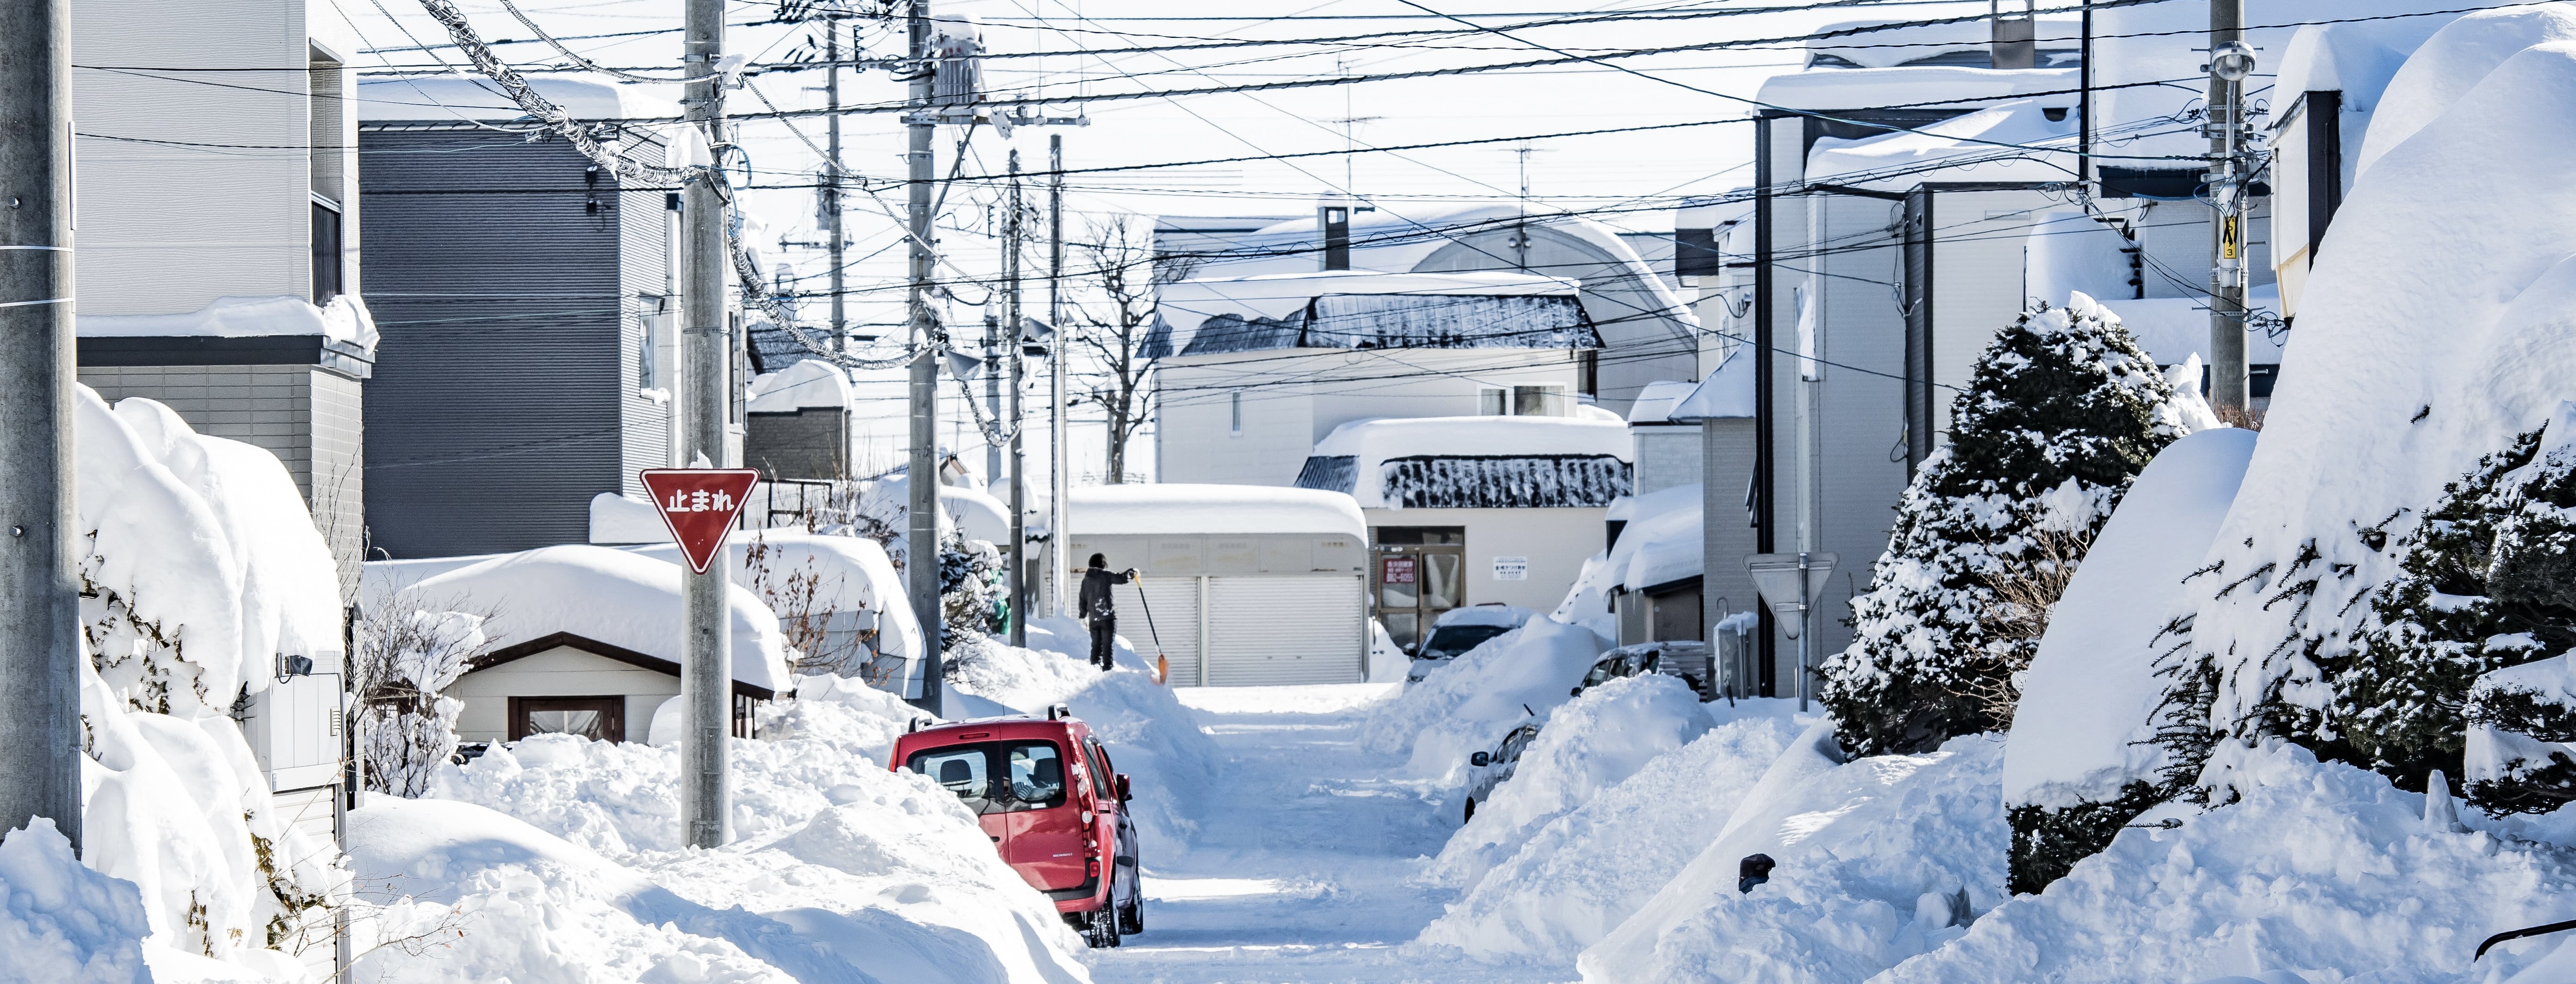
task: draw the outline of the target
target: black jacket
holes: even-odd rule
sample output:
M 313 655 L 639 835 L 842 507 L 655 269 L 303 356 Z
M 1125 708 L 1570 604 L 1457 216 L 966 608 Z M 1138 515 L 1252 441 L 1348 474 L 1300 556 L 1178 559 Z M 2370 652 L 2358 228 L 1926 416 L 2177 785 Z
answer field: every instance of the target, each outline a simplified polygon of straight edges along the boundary
M 1114 585 L 1128 583 L 1133 579 L 1129 575 L 1092 567 L 1084 573 L 1077 609 L 1087 621 L 1112 618 L 1116 615 L 1114 599 L 1111 589 Z

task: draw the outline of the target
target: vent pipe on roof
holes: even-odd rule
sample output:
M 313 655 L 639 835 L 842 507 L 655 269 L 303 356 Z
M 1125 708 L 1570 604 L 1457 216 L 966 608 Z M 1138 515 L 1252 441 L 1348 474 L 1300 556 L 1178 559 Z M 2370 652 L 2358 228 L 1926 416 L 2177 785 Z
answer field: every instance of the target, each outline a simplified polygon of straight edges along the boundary
M 1997 69 L 2028 69 L 2037 67 L 2037 52 L 2035 34 L 2035 0 L 2025 0 L 2025 9 L 2019 16 L 2007 17 L 2000 12 L 2000 0 L 1990 0 L 1991 48 L 1991 67 Z
M 1318 207 L 1318 218 L 1322 233 L 1322 271 L 1350 270 L 1350 222 L 1352 209 L 1345 204 Z

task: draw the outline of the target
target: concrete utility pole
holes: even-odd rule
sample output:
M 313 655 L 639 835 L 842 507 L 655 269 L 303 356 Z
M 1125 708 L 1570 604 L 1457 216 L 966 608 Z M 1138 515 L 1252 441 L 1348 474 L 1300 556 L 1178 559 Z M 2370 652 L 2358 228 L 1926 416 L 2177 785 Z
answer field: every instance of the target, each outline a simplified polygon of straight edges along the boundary
M 827 236 L 829 271 L 831 342 L 836 351 L 844 350 L 848 345 L 844 298 L 845 284 L 844 259 L 845 244 L 840 189 L 842 141 L 838 82 L 840 55 L 837 13 L 826 20 L 826 57 L 828 64 L 825 90 L 827 101 L 827 160 L 821 189 L 824 230 Z
M 0 4 L 0 339 L 0 473 L 0 606 L 0 831 L 26 826 L 32 816 L 50 818 L 77 850 L 81 843 L 77 606 L 72 547 L 75 519 L 71 388 L 74 381 L 71 88 L 68 72 L 69 0 L 24 0 Z
M 924 686 L 916 705 L 934 714 L 941 714 L 944 670 L 937 523 L 939 477 L 936 450 L 938 347 L 929 298 L 935 261 L 932 249 L 933 140 L 936 124 L 931 108 L 935 69 L 930 50 L 931 23 L 928 0 L 912 0 L 908 17 L 910 81 L 908 131 L 908 215 L 910 246 L 909 330 L 914 353 L 909 382 L 911 443 L 908 472 L 907 574 L 911 604 L 924 636 Z
M 2206 177 L 2210 201 L 2216 213 L 2212 228 L 2210 381 L 2208 400 L 2223 419 L 2241 419 L 2249 406 L 2246 329 L 2247 253 L 2244 234 L 2248 200 L 2245 188 L 2251 177 L 2244 166 L 2247 148 L 2243 83 L 2255 68 L 2255 52 L 2243 42 L 2243 0 L 2210 0 L 2208 120 L 2212 166 Z
M 1004 226 L 1004 278 L 1008 288 L 1006 312 L 1009 370 L 1008 425 L 1009 507 L 1009 542 L 1006 553 L 1010 645 L 1025 648 L 1028 594 L 1025 578 L 1025 529 L 1026 493 L 1023 392 L 1025 351 L 1021 288 L 1021 251 L 1023 240 L 1023 207 L 1018 149 L 1014 148 L 1008 154 L 1007 216 Z
M 704 468 L 725 465 L 731 365 L 725 283 L 728 267 L 723 194 L 718 177 L 710 171 L 685 182 L 682 195 L 682 417 L 684 462 L 705 461 Z M 683 571 L 685 603 L 685 660 L 683 682 L 688 729 L 683 745 L 685 834 L 688 845 L 712 849 L 729 841 L 728 741 L 731 718 L 730 635 L 728 621 L 728 559 L 721 553 L 705 574 Z M 722 79 L 715 70 L 722 53 L 723 0 L 686 0 L 684 75 L 692 79 L 683 92 L 687 126 L 699 130 L 710 148 L 723 144 Z
M 1050 484 L 1049 552 L 1052 558 L 1049 577 L 1052 615 L 1073 616 L 1069 583 L 1070 565 L 1078 559 L 1069 556 L 1069 491 L 1067 441 L 1067 364 L 1070 354 L 1070 333 L 1062 315 L 1061 294 L 1064 259 L 1062 208 L 1063 170 L 1061 135 L 1050 134 L 1049 210 L 1050 262 L 1048 288 L 1050 339 Z

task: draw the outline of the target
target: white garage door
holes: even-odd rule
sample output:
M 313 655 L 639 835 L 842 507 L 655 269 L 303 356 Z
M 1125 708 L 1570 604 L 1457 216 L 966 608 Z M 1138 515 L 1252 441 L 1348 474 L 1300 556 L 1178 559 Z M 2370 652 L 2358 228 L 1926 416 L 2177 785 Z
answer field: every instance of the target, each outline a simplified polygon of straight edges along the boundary
M 1361 578 L 1351 575 L 1215 575 L 1208 577 L 1208 685 L 1263 685 L 1347 683 L 1362 681 L 1362 611 Z M 1179 660 L 1174 660 L 1174 683 L 1180 683 Z
M 1136 582 L 1114 587 L 1118 634 L 1128 640 L 1149 667 L 1159 653 L 1169 660 L 1171 686 L 1199 686 L 1200 577 L 1195 575 L 1178 577 L 1140 576 Z

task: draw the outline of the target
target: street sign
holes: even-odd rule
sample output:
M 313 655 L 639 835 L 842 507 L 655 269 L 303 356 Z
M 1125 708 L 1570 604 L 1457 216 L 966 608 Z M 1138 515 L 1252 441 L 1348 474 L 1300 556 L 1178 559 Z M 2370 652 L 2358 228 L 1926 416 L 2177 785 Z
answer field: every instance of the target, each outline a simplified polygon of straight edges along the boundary
M 1820 598 L 1838 558 L 1837 554 L 1828 552 L 1752 554 L 1747 557 L 1746 564 L 1760 595 L 1775 613 L 1784 616 L 1783 628 L 1790 638 L 1797 638 L 1804 625 L 1803 612 Z M 1802 569 L 1804 585 L 1801 591 Z
M 725 542 L 760 473 L 750 469 L 646 469 L 639 475 L 673 538 L 694 572 L 704 574 Z

